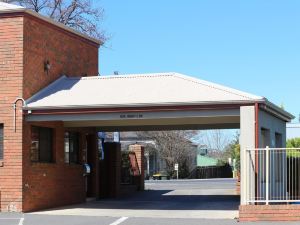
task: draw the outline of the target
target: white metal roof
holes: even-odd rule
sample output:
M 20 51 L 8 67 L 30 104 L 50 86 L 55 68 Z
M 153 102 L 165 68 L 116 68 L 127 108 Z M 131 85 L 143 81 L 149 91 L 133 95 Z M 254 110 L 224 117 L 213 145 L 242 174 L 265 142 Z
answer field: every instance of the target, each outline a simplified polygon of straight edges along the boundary
M 206 104 L 228 104 L 254 102 L 264 101 L 263 97 L 250 94 L 220 85 L 177 73 L 158 73 L 156 74 L 137 74 L 109 76 L 79 77 L 76 78 L 63 76 L 47 87 L 39 92 L 31 98 L 26 101 L 28 109 L 80 108 L 99 107 L 103 108 L 108 107 L 154 106 L 173 105 Z
M 94 38 L 79 32 L 61 23 L 57 22 L 50 18 L 44 16 L 40 14 L 29 9 L 24 8 L 24 7 L 12 4 L 4 3 L 5 2 L 0 2 L 0 15 L 3 13 L 7 14 L 8 13 L 22 12 L 27 13 L 35 17 L 54 25 L 63 29 L 67 31 L 75 34 L 82 37 L 99 45 L 103 44 L 101 40 L 98 40 Z

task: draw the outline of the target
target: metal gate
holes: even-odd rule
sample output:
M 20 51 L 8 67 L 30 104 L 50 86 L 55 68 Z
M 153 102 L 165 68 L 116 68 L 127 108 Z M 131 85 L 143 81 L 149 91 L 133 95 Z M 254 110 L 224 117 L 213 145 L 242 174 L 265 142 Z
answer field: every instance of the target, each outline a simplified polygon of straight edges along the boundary
M 286 203 L 293 204 L 300 203 L 300 148 L 273 148 L 265 147 L 267 148 L 247 149 L 245 157 L 247 175 L 246 178 L 246 200 L 247 204 L 288 204 Z

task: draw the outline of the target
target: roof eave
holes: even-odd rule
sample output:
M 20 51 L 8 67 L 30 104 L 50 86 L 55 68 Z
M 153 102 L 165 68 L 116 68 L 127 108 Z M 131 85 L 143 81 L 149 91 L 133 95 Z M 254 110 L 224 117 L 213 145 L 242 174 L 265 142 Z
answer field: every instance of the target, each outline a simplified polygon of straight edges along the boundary
M 218 101 L 210 102 L 212 101 L 204 102 L 176 102 L 154 103 L 146 103 L 148 104 L 143 103 L 137 104 L 139 103 L 133 104 L 121 104 L 115 105 L 117 104 L 107 105 L 109 104 L 101 105 L 81 105 L 57 106 L 34 106 L 26 105 L 22 108 L 25 110 L 71 110 L 82 109 L 97 108 L 101 109 L 106 108 L 125 108 L 146 107 L 166 107 L 171 106 L 169 107 L 180 106 L 198 106 L 229 105 L 234 105 L 238 106 L 247 105 L 251 105 L 257 103 L 262 103 L 264 102 L 263 98 L 262 100 L 256 100 L 234 101 Z M 30 102 L 27 99 L 26 102 Z
M 269 101 L 268 99 L 265 99 L 264 106 L 263 108 L 268 111 L 268 110 L 272 113 L 278 116 L 283 119 L 287 122 L 291 122 L 291 120 L 295 119 L 295 116 L 288 112 L 282 108 Z

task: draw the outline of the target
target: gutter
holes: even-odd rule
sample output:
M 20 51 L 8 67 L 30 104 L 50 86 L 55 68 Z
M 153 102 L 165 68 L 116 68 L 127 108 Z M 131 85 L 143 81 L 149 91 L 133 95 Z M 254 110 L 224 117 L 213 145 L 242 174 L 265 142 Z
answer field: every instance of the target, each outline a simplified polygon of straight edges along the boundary
M 59 115 L 74 114 L 78 114 L 109 113 L 132 112 L 146 112 L 169 111 L 183 111 L 188 110 L 192 111 L 203 110 L 234 109 L 239 109 L 241 105 L 253 105 L 249 103 L 250 104 L 226 104 L 204 105 L 173 105 L 153 106 L 125 107 L 118 107 L 96 108 L 71 108 L 65 109 L 67 108 L 55 109 L 32 109 L 25 107 L 23 108 L 24 114 L 39 115 L 52 115 L 54 114 Z
M 211 107 L 234 106 L 240 106 L 253 105 L 256 103 L 264 103 L 264 100 L 248 101 L 220 101 L 210 102 L 212 101 L 204 102 L 196 102 L 198 101 L 192 102 L 171 102 L 149 103 L 135 103 L 113 104 L 95 105 L 97 104 L 89 105 L 72 105 L 50 106 L 30 106 L 35 100 L 35 96 L 40 95 L 38 93 L 26 100 L 27 106 L 22 109 L 27 110 L 33 110 L 37 111 L 42 110 L 70 110 L 93 109 L 107 109 L 126 108 L 130 109 L 135 108 L 143 108 L 160 107 L 164 108 L 165 107 Z
M 266 99 L 265 103 L 260 106 L 260 108 L 269 113 L 287 122 L 289 122 L 293 119 L 295 119 L 295 116 L 289 113 L 283 109 L 274 104 Z

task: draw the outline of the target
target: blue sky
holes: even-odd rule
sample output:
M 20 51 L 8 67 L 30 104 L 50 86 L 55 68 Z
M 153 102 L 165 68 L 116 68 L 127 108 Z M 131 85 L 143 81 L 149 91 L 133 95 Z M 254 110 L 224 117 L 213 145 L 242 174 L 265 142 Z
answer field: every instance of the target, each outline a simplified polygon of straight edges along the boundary
M 284 104 L 285 109 L 297 116 L 300 112 L 299 92 L 300 86 L 300 1 L 284 0 L 280 1 L 272 0 L 217 0 L 129 0 L 125 1 L 115 0 L 102 0 L 94 4 L 101 5 L 105 10 L 105 17 L 102 26 L 112 37 L 100 51 L 100 74 L 112 74 L 114 70 L 123 73 L 178 72 L 225 85 L 255 94 L 264 96 L 278 105 Z

